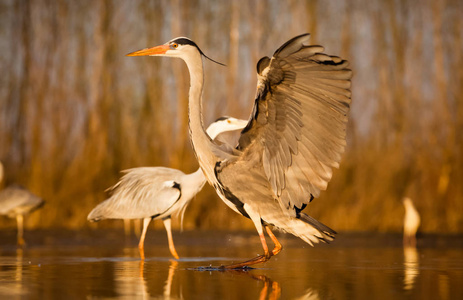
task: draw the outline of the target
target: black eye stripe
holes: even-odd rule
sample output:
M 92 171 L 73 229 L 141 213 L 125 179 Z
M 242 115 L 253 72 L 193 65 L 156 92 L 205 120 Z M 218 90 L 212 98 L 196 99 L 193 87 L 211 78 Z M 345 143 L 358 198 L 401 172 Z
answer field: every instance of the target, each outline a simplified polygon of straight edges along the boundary
M 182 45 L 190 45 L 195 47 L 199 49 L 199 48 L 196 44 L 196 43 L 186 38 L 179 38 L 174 40 L 171 42 L 176 43 Z

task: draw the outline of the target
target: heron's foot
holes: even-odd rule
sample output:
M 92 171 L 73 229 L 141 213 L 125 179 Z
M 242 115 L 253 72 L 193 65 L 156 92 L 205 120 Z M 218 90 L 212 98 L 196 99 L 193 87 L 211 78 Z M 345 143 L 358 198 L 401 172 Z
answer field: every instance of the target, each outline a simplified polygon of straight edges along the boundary
M 266 262 L 267 261 L 274 255 L 272 250 L 272 252 L 267 253 L 263 255 L 260 255 L 254 258 L 244 262 L 227 265 L 223 265 L 218 268 L 226 270 L 235 269 L 245 269 L 252 265 Z
M 140 257 L 142 261 L 145 260 L 144 248 L 142 244 L 142 246 L 139 245 L 139 249 Z
M 171 248 L 170 246 L 169 249 L 173 257 L 178 260 L 179 258 L 179 256 L 176 251 L 175 246 L 174 248 L 172 244 Z

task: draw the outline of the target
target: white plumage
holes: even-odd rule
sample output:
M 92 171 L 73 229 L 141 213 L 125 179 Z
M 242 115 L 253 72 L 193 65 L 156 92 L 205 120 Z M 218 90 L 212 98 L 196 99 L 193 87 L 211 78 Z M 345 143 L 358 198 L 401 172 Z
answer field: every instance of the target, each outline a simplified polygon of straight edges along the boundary
M 420 216 L 413 203 L 411 199 L 406 196 L 403 200 L 403 204 L 405 209 L 404 222 L 404 236 L 403 238 L 404 242 L 404 246 L 408 246 L 415 247 L 416 245 L 416 234 L 418 229 L 420 225 Z

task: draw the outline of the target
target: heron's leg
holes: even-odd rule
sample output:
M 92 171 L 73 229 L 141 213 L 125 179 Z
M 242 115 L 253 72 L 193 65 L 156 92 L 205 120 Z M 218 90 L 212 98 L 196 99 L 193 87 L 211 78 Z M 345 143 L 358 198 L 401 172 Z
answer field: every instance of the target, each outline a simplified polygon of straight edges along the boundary
M 167 234 L 168 239 L 169 249 L 172 255 L 177 259 L 179 259 L 179 257 L 174 246 L 171 229 L 171 216 L 164 218 L 163 221 Z
M 264 254 L 244 262 L 223 266 L 220 268 L 229 269 L 236 269 L 241 268 L 255 264 L 262 263 L 268 261 L 271 257 L 273 255 L 268 249 L 263 230 L 263 227 L 261 219 L 260 214 L 251 207 L 246 204 L 245 203 L 244 208 L 250 217 L 254 224 L 258 232 L 260 239 L 264 252 Z
M 143 221 L 143 230 L 140 238 L 139 245 L 138 244 L 141 259 L 143 260 L 145 259 L 144 252 L 144 242 L 146 234 L 147 229 L 149 224 L 151 220 L 151 218 L 144 218 Z
M 19 246 L 23 246 L 25 245 L 25 241 L 23 237 L 23 231 L 24 233 L 23 224 L 23 216 L 22 214 L 18 214 L 16 217 L 17 223 L 17 243 Z
M 274 242 L 275 246 L 271 253 L 272 253 L 272 256 L 276 255 L 282 250 L 282 246 L 275 236 L 271 230 L 268 226 L 265 226 L 266 230 L 268 234 L 272 240 Z

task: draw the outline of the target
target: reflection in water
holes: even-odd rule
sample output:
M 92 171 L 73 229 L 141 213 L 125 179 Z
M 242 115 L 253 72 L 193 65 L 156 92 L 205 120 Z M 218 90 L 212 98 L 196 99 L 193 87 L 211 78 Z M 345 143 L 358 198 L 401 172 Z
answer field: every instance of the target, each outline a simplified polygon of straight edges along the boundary
M 264 275 L 255 275 L 249 272 L 250 271 L 227 270 L 226 273 L 231 274 L 238 274 L 247 275 L 251 278 L 260 281 L 264 283 L 264 285 L 259 295 L 259 300 L 263 300 L 266 299 L 271 300 L 275 300 L 280 299 L 281 295 L 281 287 L 279 283 L 275 281 Z
M 132 260 L 128 260 L 126 261 L 118 261 L 115 265 L 114 273 L 116 285 L 115 290 L 118 296 L 121 298 L 137 296 L 143 299 L 147 299 L 152 297 L 149 291 L 148 286 L 149 286 L 147 278 L 145 278 L 145 260 L 136 261 Z M 164 284 L 162 296 L 156 298 L 167 299 L 176 299 L 177 297 L 172 298 L 171 295 L 172 283 L 176 269 L 178 268 L 178 262 L 170 259 L 170 264 L 168 274 Z M 125 258 L 131 259 L 134 249 L 130 248 L 124 248 L 123 251 Z
M 150 293 L 148 287 L 149 286 L 147 278 L 145 278 L 145 261 L 141 260 L 142 261 L 123 261 L 117 262 L 117 266 L 115 269 L 114 273 L 116 285 L 115 290 L 119 298 L 124 298 L 139 297 L 143 299 L 146 299 L 154 297 Z M 175 272 L 178 266 L 178 262 L 171 259 L 170 263 L 168 275 L 163 287 L 163 292 L 161 296 L 153 295 L 160 299 L 178 299 L 178 297 L 171 297 L 172 282 L 174 277 Z
M 23 289 L 23 249 L 19 248 L 16 251 L 16 259 L 12 262 L 11 267 L 6 270 L 0 269 L 0 295 L 15 296 L 22 296 L 28 293 Z
M 117 263 L 117 265 L 114 271 L 115 288 L 115 292 L 120 296 L 141 296 L 144 298 L 148 295 L 143 276 L 143 267 L 144 269 L 143 261 L 138 262 L 132 261 L 122 261 Z
M 339 246 L 335 244 L 319 249 L 305 249 L 296 244 L 293 248 L 290 244 L 278 259 L 265 265 L 261 268 L 244 271 L 200 271 L 193 268 L 205 264 L 222 264 L 243 256 L 248 252 L 241 247 L 218 248 L 214 250 L 224 256 L 216 257 L 207 256 L 210 252 L 210 243 L 194 244 L 184 249 L 188 255 L 177 261 L 169 261 L 170 256 L 165 250 L 162 256 L 148 256 L 144 262 L 133 258 L 134 248 L 124 248 L 123 238 L 118 245 L 113 244 L 92 246 L 82 245 L 30 247 L 16 251 L 16 247 L 0 247 L 0 299 L 36 298 L 59 299 L 68 298 L 91 299 L 273 299 L 405 299 L 412 297 L 419 299 L 463 299 L 463 258 L 461 254 L 462 237 L 455 246 L 441 247 L 426 246 L 418 249 L 412 248 L 359 246 L 373 239 L 369 236 L 355 239 L 353 246 Z M 160 253 L 163 247 L 154 245 L 149 250 L 153 253 Z M 388 239 L 376 239 L 374 245 L 387 245 Z M 401 236 L 396 235 L 394 245 L 400 243 Z M 402 265 L 397 265 L 397 261 L 403 261 Z M 188 245 L 188 239 L 183 242 Z
M 307 289 L 304 295 L 300 297 L 295 298 L 295 300 L 316 300 L 320 299 L 318 292 L 314 291 L 315 290 L 308 288 L 310 289 Z
M 404 247 L 404 289 L 407 290 L 412 290 L 417 277 L 419 274 L 419 257 L 417 249 L 414 247 Z
M 169 271 L 167 279 L 164 286 L 164 292 L 163 294 L 165 299 L 170 299 L 172 285 L 172 281 L 176 270 L 178 266 L 178 262 L 170 259 L 171 263 L 169 267 Z

